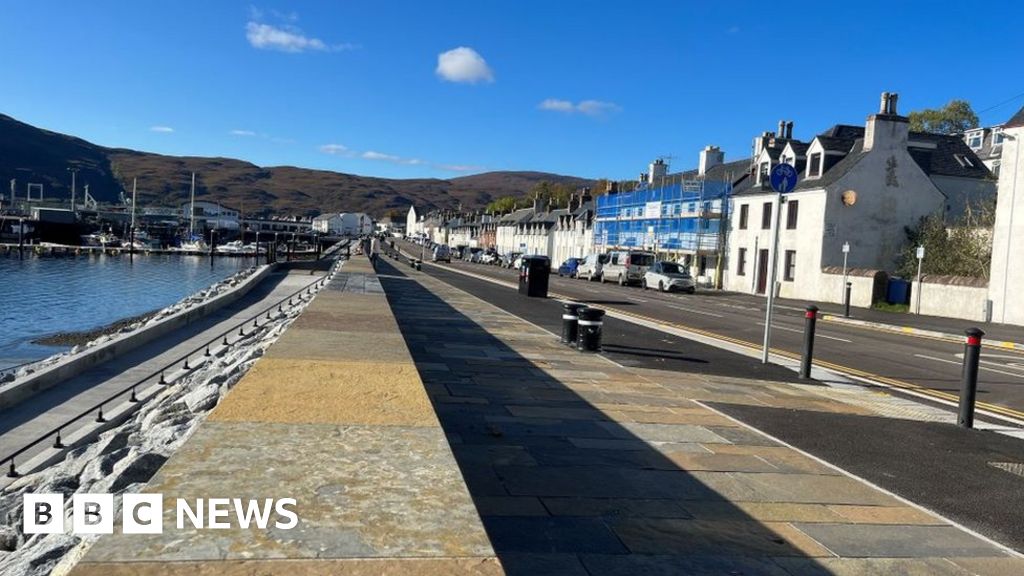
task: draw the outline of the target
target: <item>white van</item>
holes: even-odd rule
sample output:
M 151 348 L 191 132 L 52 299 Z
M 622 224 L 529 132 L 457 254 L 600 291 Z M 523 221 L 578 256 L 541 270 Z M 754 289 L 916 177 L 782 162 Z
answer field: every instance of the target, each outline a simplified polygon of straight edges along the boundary
M 608 254 L 589 254 L 578 264 L 576 272 L 576 278 L 582 278 L 591 281 L 602 278 L 603 266 L 608 260 Z
M 619 285 L 640 284 L 648 268 L 655 262 L 655 255 L 650 252 L 635 250 L 628 251 L 613 251 L 608 254 L 608 261 L 603 266 L 601 277 L 602 283 L 606 281 L 616 281 Z

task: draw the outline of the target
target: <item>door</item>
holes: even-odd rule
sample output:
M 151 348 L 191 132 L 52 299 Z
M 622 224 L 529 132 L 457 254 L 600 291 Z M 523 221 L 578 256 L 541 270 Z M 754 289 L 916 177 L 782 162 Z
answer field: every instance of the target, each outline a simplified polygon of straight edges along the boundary
M 769 251 L 766 249 L 759 250 L 757 285 L 757 294 L 765 294 L 768 278 L 769 256 Z

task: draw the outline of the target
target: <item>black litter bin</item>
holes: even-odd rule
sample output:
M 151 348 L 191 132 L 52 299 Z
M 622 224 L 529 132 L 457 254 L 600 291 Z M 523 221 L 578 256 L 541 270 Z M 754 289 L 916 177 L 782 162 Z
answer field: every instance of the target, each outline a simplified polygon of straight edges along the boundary
M 601 351 L 601 345 L 604 310 L 596 308 L 584 307 L 578 311 L 578 329 L 577 342 L 576 346 L 579 351 L 590 352 L 597 352 Z
M 579 310 L 586 307 L 586 305 L 577 303 L 567 303 L 563 305 L 562 324 L 562 331 L 561 342 L 575 347 L 578 333 L 578 314 Z
M 519 293 L 531 297 L 547 298 L 550 270 L 550 259 L 545 256 L 528 256 L 522 258 L 522 262 L 519 275 Z

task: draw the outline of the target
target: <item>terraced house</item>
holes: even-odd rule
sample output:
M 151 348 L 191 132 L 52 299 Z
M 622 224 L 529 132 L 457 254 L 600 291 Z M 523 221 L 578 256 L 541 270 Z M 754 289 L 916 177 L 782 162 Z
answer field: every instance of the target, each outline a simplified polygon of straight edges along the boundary
M 779 225 L 779 250 L 775 262 L 780 296 L 841 303 L 844 297 L 843 244 L 849 244 L 848 262 L 853 290 L 851 302 L 857 306 L 869 306 L 884 288 L 885 273 L 895 269 L 897 257 L 907 241 L 906 228 L 915 226 L 922 217 L 939 212 L 955 217 L 970 203 L 993 197 L 997 185 L 993 175 L 960 136 L 910 132 L 908 118 L 897 114 L 897 94 L 883 93 L 879 112 L 869 116 L 864 127 L 838 124 L 805 142 L 793 139 L 791 123 L 780 123 L 779 131 L 755 137 L 750 178 L 734 186 L 728 245 L 728 260 L 724 287 L 729 290 L 766 294 L 772 257 L 770 244 L 773 226 Z M 793 165 L 801 174 L 800 183 L 779 205 L 778 195 L 770 190 L 768 175 L 771 167 L 781 162 Z

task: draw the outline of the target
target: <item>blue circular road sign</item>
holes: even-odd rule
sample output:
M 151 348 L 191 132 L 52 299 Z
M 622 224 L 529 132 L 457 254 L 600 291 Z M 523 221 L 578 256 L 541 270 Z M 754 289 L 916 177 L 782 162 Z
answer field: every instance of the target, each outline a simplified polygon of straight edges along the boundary
M 792 191 L 797 184 L 798 174 L 795 168 L 789 164 L 781 163 L 772 168 L 770 172 L 770 184 L 773 190 L 780 193 L 787 193 Z

